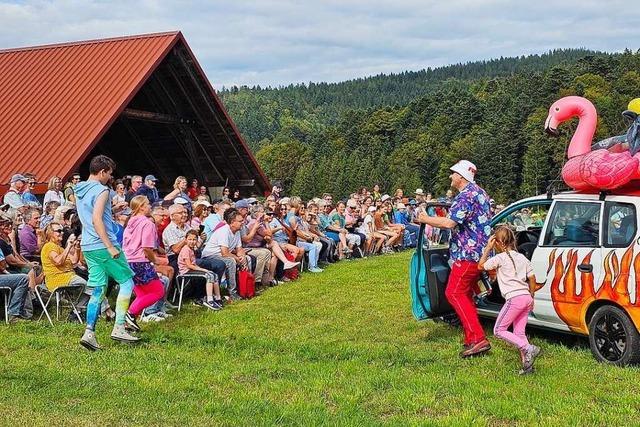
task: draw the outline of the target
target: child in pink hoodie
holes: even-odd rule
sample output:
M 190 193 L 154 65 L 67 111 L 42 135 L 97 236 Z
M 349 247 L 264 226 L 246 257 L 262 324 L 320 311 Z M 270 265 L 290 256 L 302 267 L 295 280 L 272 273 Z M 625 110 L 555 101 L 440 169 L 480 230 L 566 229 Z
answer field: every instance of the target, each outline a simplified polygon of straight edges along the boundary
M 164 297 L 164 287 L 152 263 L 156 261 L 154 249 L 156 245 L 157 233 L 155 225 L 149 217 L 151 212 L 151 206 L 149 200 L 143 195 L 132 197 L 130 204 L 132 211 L 132 215 L 125 227 L 123 238 L 123 249 L 130 267 L 134 273 L 134 291 L 136 298 L 127 311 L 125 320 L 129 327 L 137 331 L 141 330 L 136 320 L 144 309 L 154 304 Z

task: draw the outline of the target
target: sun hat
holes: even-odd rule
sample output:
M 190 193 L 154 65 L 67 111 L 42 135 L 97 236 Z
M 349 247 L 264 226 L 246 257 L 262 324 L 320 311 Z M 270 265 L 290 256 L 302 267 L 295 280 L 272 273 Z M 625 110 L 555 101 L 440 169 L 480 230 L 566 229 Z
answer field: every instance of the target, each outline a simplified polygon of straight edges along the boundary
M 475 165 L 471 162 L 467 160 L 461 160 L 451 167 L 450 170 L 459 174 L 465 179 L 470 182 L 475 182 L 475 176 L 477 169 Z
M 397 209 L 406 209 L 406 206 L 402 203 L 397 203 L 396 208 Z
M 423 189 L 419 188 L 415 190 L 415 194 L 420 196 L 424 195 L 424 193 Z
M 383 196 L 382 194 L 381 201 L 384 202 L 389 199 L 391 198 L 388 194 L 384 194 Z
M 189 201 L 182 197 L 176 197 L 173 201 L 174 203 L 184 205 L 189 203 Z
M 210 207 L 212 206 L 208 201 L 204 200 L 199 200 L 193 203 L 194 208 L 195 207 L 199 205 L 204 205 L 206 207 Z
M 368 212 L 375 212 L 377 210 L 375 206 L 371 206 L 368 208 Z

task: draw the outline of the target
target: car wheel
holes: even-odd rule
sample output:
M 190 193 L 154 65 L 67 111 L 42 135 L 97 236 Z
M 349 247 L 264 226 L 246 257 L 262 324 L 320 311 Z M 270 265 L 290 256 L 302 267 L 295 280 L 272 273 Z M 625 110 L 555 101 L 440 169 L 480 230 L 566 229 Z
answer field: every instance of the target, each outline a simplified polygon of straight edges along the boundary
M 622 366 L 637 363 L 640 358 L 640 334 L 633 323 L 624 311 L 617 307 L 610 305 L 606 305 L 599 308 L 594 314 L 589 324 L 589 340 L 591 349 L 594 356 L 598 361 Z

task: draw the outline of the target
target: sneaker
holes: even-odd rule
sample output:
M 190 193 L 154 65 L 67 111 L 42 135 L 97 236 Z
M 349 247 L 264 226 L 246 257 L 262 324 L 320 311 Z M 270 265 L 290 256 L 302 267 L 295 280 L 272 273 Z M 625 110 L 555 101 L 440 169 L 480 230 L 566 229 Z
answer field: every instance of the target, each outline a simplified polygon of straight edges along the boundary
M 484 339 L 482 341 L 475 343 L 471 345 L 466 349 L 460 353 L 461 358 L 466 358 L 483 354 L 490 350 L 491 346 L 488 340 Z
M 115 325 L 112 331 L 111 336 L 113 340 L 125 343 L 133 343 L 137 342 L 141 339 L 128 333 L 123 325 Z
M 204 301 L 204 299 L 202 298 L 197 298 L 192 301 L 192 305 L 201 306 L 203 305 Z
M 144 323 L 155 322 L 161 322 L 165 320 L 165 318 L 161 316 L 156 313 L 151 314 L 145 315 L 141 317 L 141 321 Z
M 287 277 L 283 277 L 282 280 L 282 282 L 292 282 L 290 281 L 292 280 Z
M 172 314 L 160 311 L 161 312 L 154 313 L 157 315 L 165 319 L 167 319 L 173 317 L 173 315 Z
M 315 268 L 311 268 L 310 267 L 309 272 L 314 273 L 320 273 L 324 271 L 324 270 L 321 269 L 317 267 L 313 267 Z
M 518 374 L 520 375 L 524 375 L 533 374 L 535 371 L 534 367 L 532 365 L 531 367 L 527 369 L 523 368 L 519 370 Z
M 9 315 L 9 324 L 13 325 L 18 323 L 27 321 L 28 319 L 18 315 Z
M 242 299 L 242 297 L 236 292 L 232 292 L 234 293 L 230 293 L 230 299 L 233 301 L 237 301 Z
M 203 306 L 213 311 L 218 311 L 222 309 L 222 308 L 219 304 L 214 301 L 208 302 L 209 301 L 205 301 L 203 304 Z
M 286 270 L 288 270 L 296 267 L 300 265 L 300 262 L 295 262 L 287 261 L 284 265 L 283 269 Z
M 168 301 L 165 301 L 164 304 L 165 309 L 172 310 L 177 310 L 178 308 L 178 306 L 173 304 Z
M 534 360 L 535 362 L 536 357 L 540 354 L 541 350 L 540 348 L 534 345 L 530 345 L 525 351 L 524 356 L 523 366 L 523 370 L 527 370 L 533 368 Z
M 89 329 L 85 329 L 84 333 L 79 343 L 88 350 L 93 351 L 100 350 L 101 348 L 97 342 L 95 335 L 95 332 Z
M 141 329 L 136 320 L 135 316 L 131 315 L 127 310 L 125 317 L 125 322 L 127 326 L 129 326 L 130 329 L 134 331 L 140 331 Z

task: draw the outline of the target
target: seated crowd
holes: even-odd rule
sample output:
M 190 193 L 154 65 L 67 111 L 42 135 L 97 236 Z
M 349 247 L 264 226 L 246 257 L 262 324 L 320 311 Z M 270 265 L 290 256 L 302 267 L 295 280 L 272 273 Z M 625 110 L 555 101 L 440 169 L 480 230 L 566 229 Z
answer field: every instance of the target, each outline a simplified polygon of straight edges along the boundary
M 137 327 L 136 320 L 160 322 L 170 317 L 169 311 L 175 307 L 167 299 L 178 286 L 177 278 L 198 278 L 188 290 L 194 303 L 216 312 L 232 301 L 241 299 L 238 289 L 238 271 L 252 271 L 258 290 L 296 279 L 303 270 L 313 273 L 322 273 L 325 266 L 340 261 L 388 253 L 415 246 L 420 228 L 415 220 L 421 210 L 431 210 L 431 214 L 446 215 L 446 203 L 452 202 L 452 192 L 437 200 L 419 188 L 409 199 L 400 188 L 391 195 L 383 194 L 377 184 L 370 190 L 363 188 L 343 200 L 334 200 L 330 193 L 304 202 L 297 196 L 282 197 L 282 189 L 277 184 L 270 195 L 260 200 L 254 197 L 241 198 L 240 192 L 225 188 L 219 198 L 212 200 L 207 188 L 181 176 L 176 179 L 171 192 L 161 197 L 156 185 L 158 180 L 152 175 L 133 176 L 112 182 L 111 206 L 117 229 L 115 233 L 130 265 L 137 277 L 144 277 L 148 265 L 155 267 L 152 286 L 145 286 L 145 294 L 136 292 L 136 299 L 127 311 L 127 323 Z M 57 287 L 73 285 L 83 289 L 76 303 L 78 311 L 70 313 L 69 320 L 81 320 L 92 292 L 87 287 L 88 274 L 80 245 L 82 229 L 75 207 L 75 190 L 82 177 L 74 173 L 66 184 L 58 177 L 51 177 L 43 202 L 31 192 L 35 184 L 35 176 L 17 174 L 12 177 L 0 212 L 0 288 L 11 288 L 11 299 L 7 308 L 10 322 L 30 319 L 39 308 L 37 296 L 51 294 Z M 427 227 L 424 235 L 433 243 L 441 243 L 446 236 L 438 230 Z M 100 308 L 101 314 L 109 320 L 115 317 L 106 297 Z M 153 305 L 143 304 L 142 300 L 154 301 Z

